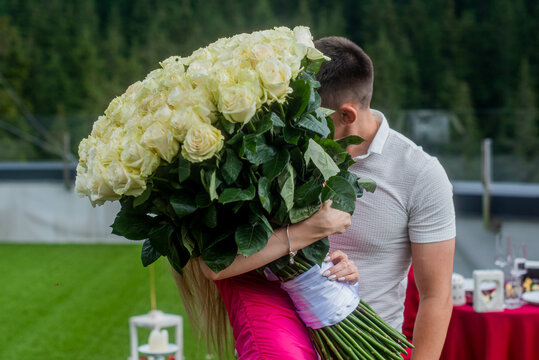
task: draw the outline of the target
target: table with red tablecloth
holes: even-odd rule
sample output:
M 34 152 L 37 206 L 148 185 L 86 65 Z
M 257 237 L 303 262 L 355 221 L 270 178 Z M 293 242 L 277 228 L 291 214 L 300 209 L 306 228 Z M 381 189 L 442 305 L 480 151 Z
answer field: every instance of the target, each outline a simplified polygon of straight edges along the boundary
M 500 312 L 476 313 L 471 305 L 455 306 L 452 315 L 446 339 L 441 358 L 443 360 L 465 360 L 469 359 L 480 360 L 484 359 L 493 360 L 539 360 L 539 349 L 537 345 L 539 338 L 539 307 L 527 304 L 519 308 Z

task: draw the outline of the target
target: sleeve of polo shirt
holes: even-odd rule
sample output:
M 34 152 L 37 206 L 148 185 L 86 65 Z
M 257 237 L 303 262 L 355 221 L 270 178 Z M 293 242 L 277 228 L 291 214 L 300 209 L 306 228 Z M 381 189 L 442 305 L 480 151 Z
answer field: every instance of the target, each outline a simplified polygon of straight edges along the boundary
M 422 169 L 417 178 L 409 200 L 409 214 L 408 229 L 410 241 L 416 243 L 425 243 L 449 240 L 456 236 L 455 221 L 452 186 L 445 171 L 437 159 L 433 159 L 432 163 Z

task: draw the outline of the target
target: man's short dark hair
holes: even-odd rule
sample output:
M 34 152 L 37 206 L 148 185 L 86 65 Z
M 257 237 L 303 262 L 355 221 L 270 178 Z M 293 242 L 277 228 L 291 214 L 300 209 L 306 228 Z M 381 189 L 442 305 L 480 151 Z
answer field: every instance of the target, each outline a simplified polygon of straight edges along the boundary
M 358 104 L 363 108 L 369 107 L 372 96 L 374 73 L 372 61 L 364 51 L 356 44 L 348 39 L 342 37 L 332 36 L 330 37 L 325 37 L 315 41 L 315 47 L 325 55 L 332 59 L 329 61 L 324 61 L 317 75 L 317 79 L 321 84 L 319 91 L 322 98 L 322 106 L 335 110 L 345 102 L 352 102 Z

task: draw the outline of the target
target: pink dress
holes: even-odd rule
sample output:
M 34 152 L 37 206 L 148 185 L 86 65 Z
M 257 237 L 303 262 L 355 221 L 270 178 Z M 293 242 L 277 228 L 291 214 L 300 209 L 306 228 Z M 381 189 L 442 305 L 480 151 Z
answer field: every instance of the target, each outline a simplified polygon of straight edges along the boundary
M 288 295 L 281 289 L 278 281 L 267 281 L 263 275 L 256 272 L 249 273 L 215 282 L 226 307 L 236 343 L 236 349 L 241 360 L 266 360 L 270 359 L 311 360 L 317 360 L 318 356 L 311 341 L 307 328 L 299 318 Z

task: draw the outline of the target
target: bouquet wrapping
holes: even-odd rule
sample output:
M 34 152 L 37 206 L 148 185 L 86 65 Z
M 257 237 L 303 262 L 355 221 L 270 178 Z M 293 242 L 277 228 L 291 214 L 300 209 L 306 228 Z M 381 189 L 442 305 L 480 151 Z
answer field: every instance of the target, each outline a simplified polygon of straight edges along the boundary
M 143 265 L 147 266 L 163 255 L 179 273 L 191 258 L 200 257 L 213 271 L 218 272 L 230 265 L 238 255 L 249 256 L 264 248 L 274 228 L 302 221 L 318 210 L 322 202 L 331 199 L 333 207 L 351 213 L 364 190 L 373 191 L 376 185 L 369 179 L 359 179 L 347 170 L 353 161 L 345 149 L 348 145 L 361 143 L 356 135 L 334 141 L 330 110 L 322 108 L 315 75 L 323 61 L 329 60 L 314 47 L 309 29 L 305 27 L 279 28 L 220 39 L 186 57 L 173 56 L 165 60 L 143 80 L 133 84 L 120 96 L 114 99 L 94 124 L 91 134 L 80 142 L 76 182 L 76 193 L 88 197 L 94 206 L 119 199 L 121 207 L 112 226 L 114 233 L 133 240 L 144 240 L 141 256 Z M 337 358 L 370 359 L 401 358 L 400 353 L 410 345 L 402 335 L 385 324 L 367 304 L 360 300 L 355 287 L 329 281 L 320 275 L 322 262 L 330 247 L 327 237 L 299 251 L 293 263 L 286 256 L 265 267 L 266 274 L 280 278 L 284 289 L 291 295 L 300 316 L 309 327 L 314 344 L 323 359 Z M 338 311 L 331 310 L 337 299 L 340 305 Z

